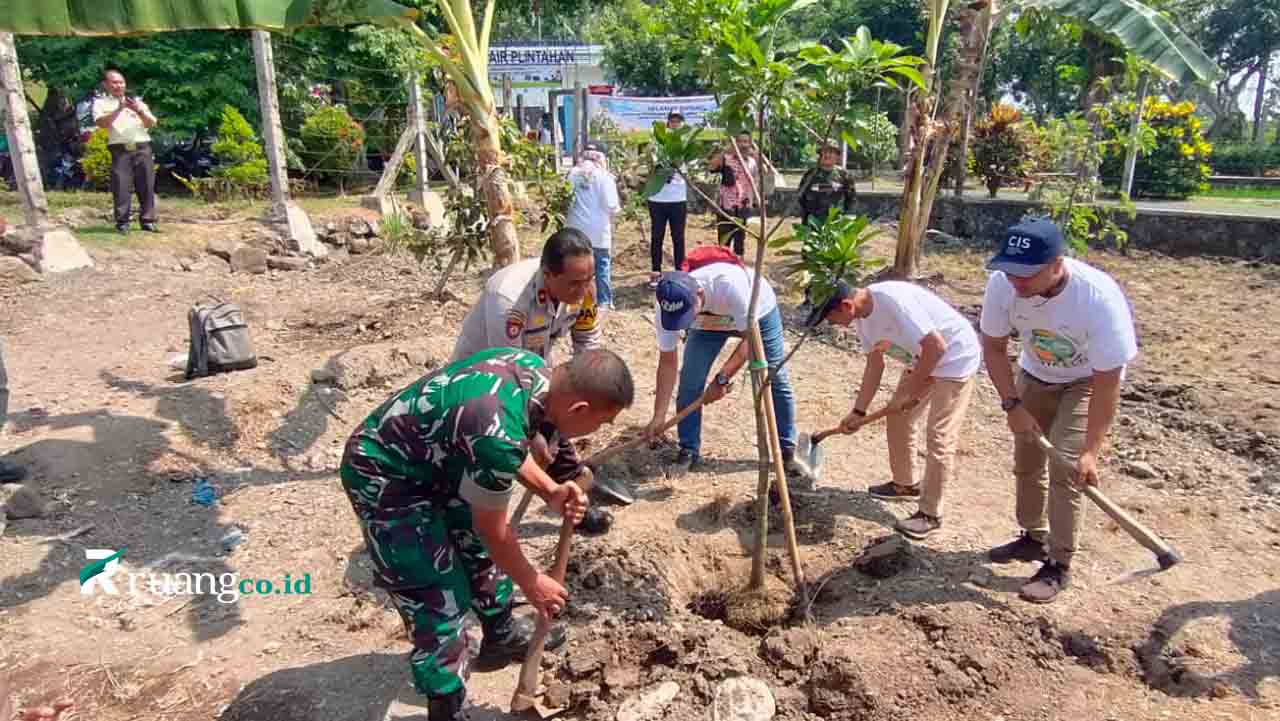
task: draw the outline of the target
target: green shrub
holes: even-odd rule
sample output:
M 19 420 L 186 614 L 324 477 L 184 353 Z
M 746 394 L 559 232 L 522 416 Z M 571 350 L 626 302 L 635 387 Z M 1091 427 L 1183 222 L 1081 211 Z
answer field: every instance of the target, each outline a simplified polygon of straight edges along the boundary
M 1203 137 L 1200 120 L 1194 115 L 1195 104 L 1189 101 L 1174 104 L 1157 100 L 1144 103 L 1143 120 L 1155 133 L 1155 147 L 1152 152 L 1138 154 L 1132 196 L 1184 199 L 1195 193 L 1207 190 L 1210 173 L 1209 159 L 1213 148 Z M 1126 146 L 1134 104 L 1132 100 L 1117 100 L 1097 109 L 1107 143 L 1100 170 L 1105 186 L 1118 190 L 1122 179 Z
M 898 127 L 890 121 L 886 113 L 873 113 L 866 122 L 858 144 L 849 146 L 849 166 L 871 173 L 876 168 L 886 168 L 898 152 Z
M 97 190 L 105 190 L 110 186 L 111 156 L 107 143 L 108 135 L 107 129 L 97 128 L 91 135 L 80 162 L 86 178 Z
M 974 171 L 984 179 L 991 197 L 995 198 L 1000 187 L 1021 181 L 1034 171 L 1037 154 L 1034 149 L 1038 139 L 1033 130 L 1021 124 L 1021 114 L 1012 106 L 996 103 L 987 117 L 980 120 L 974 125 L 971 147 Z
M 1210 163 L 1216 175 L 1253 176 L 1280 175 L 1280 145 L 1272 144 L 1262 145 L 1237 143 L 1233 144 L 1215 145 Z
M 350 116 L 345 106 L 333 105 L 320 108 L 310 115 L 303 124 L 300 133 L 305 154 L 302 159 L 307 169 L 336 180 L 342 189 L 344 174 L 350 171 L 355 161 L 365 149 L 365 131 L 362 125 Z
M 212 146 L 212 151 L 219 164 L 211 173 L 216 177 L 225 180 L 234 192 L 247 196 L 256 196 L 263 193 L 268 183 L 267 161 L 262 147 L 256 140 L 253 130 L 239 111 L 228 105 L 223 108 L 217 139 Z

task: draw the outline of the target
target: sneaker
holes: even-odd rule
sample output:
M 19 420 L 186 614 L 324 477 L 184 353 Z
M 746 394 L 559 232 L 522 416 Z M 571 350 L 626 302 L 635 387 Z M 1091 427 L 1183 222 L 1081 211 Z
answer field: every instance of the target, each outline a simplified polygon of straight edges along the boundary
M 868 487 L 868 493 L 873 497 L 884 500 L 914 500 L 919 498 L 920 494 L 919 485 L 909 486 L 900 486 L 891 481 L 881 484 Z
M 582 520 L 577 528 L 579 532 L 590 535 L 600 535 L 608 532 L 612 525 L 613 521 L 613 516 L 609 511 L 593 506 L 587 510 Z
M 1029 582 L 1020 588 L 1020 597 L 1031 603 L 1047 604 L 1055 600 L 1058 595 L 1070 585 L 1070 572 L 1068 567 L 1050 560 L 1045 562 Z
M 154 223 L 143 223 L 140 228 L 144 231 L 154 233 L 159 233 L 161 232 L 158 228 Z
M 681 448 L 671 469 L 671 475 L 674 477 L 682 476 L 690 472 L 698 469 L 701 465 L 700 455 L 695 451 L 689 449 Z
M 931 516 L 919 511 L 908 518 L 898 521 L 895 527 L 897 531 L 911 539 L 922 540 L 940 528 L 942 524 L 940 517 Z
M 1047 553 L 1043 543 L 1035 539 L 1024 531 L 1014 541 L 992 548 L 988 553 L 988 557 L 991 562 L 1001 564 L 1015 561 L 1038 562 L 1047 560 Z
M 17 483 L 23 481 L 27 476 L 27 471 L 25 467 L 3 461 L 0 461 L 0 483 Z
M 523 661 L 527 654 L 537 624 L 532 618 L 507 615 L 503 620 L 484 625 L 484 635 L 477 660 L 487 665 L 497 661 L 509 662 L 513 660 Z M 553 624 L 547 636 L 544 649 L 548 651 L 555 650 L 563 644 L 568 636 L 564 624 Z
M 124 224 L 117 224 L 116 229 L 117 233 L 121 235 L 128 235 L 129 231 L 129 226 Z

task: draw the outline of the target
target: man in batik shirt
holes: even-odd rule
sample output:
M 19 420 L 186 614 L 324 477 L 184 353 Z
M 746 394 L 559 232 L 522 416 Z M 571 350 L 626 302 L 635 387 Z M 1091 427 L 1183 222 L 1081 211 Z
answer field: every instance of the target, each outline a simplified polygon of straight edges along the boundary
M 555 483 L 529 455 L 530 440 L 545 421 L 570 438 L 591 434 L 633 403 L 634 387 L 627 365 L 613 352 L 596 349 L 577 354 L 571 361 L 552 369 L 537 354 L 510 348 L 490 349 L 437 370 L 396 393 L 373 411 L 348 439 L 339 475 L 356 514 L 376 569 L 375 583 L 388 591 L 415 646 L 409 659 L 415 688 L 429 699 L 429 721 L 460 720 L 472 661 L 523 658 L 532 635 L 533 621 L 512 616 L 513 580 L 537 612 L 549 618 L 562 610 L 568 597 L 562 585 L 536 569 L 523 554 L 507 519 L 507 505 L 517 480 L 563 516 L 579 523 L 586 508 L 585 493 L 574 483 Z M 466 631 L 475 613 L 484 632 L 479 650 L 468 644 Z M 559 627 L 548 638 L 547 649 L 562 645 L 566 633 Z

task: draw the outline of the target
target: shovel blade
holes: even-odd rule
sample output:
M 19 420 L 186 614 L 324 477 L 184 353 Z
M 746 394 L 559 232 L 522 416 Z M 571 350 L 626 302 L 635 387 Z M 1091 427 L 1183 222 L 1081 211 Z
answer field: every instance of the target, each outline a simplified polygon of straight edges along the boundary
M 797 440 L 797 456 L 806 463 L 815 480 L 821 478 L 821 471 L 824 459 L 824 453 L 819 444 L 814 442 L 810 434 L 801 432 Z
M 593 469 L 594 483 L 593 492 L 601 495 L 616 503 L 623 505 L 629 505 L 635 501 L 634 494 L 622 479 L 613 477 L 602 467 Z

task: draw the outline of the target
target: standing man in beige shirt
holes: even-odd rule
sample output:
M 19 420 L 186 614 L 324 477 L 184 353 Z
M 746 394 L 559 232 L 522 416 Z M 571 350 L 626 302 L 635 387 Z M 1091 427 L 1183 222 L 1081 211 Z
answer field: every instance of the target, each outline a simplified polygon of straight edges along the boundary
M 127 235 L 131 213 L 132 195 L 136 189 L 140 205 L 139 217 L 141 228 L 146 231 L 159 232 L 156 226 L 154 162 L 148 130 L 158 122 L 145 103 L 135 96 L 126 96 L 126 81 L 119 69 L 109 68 L 104 72 L 103 85 L 107 93 L 93 101 L 93 117 L 96 125 L 108 131 L 108 146 L 112 159 L 110 184 L 114 205 L 114 215 L 117 231 Z

